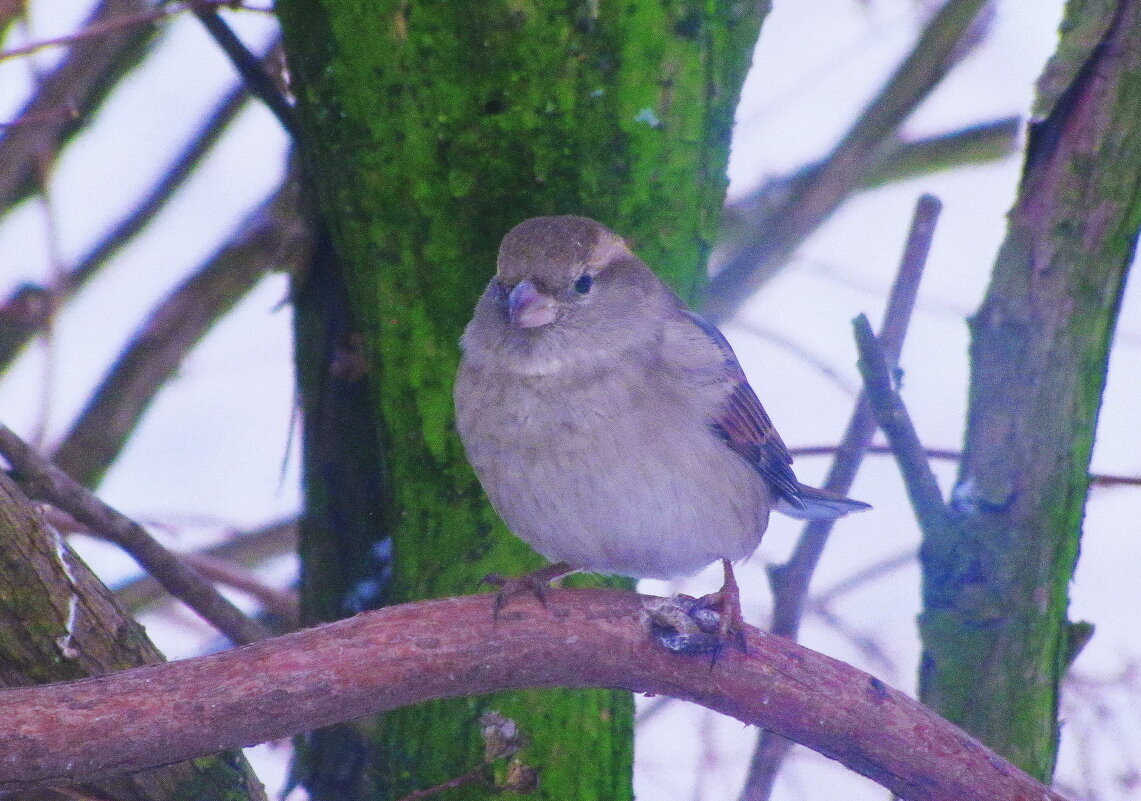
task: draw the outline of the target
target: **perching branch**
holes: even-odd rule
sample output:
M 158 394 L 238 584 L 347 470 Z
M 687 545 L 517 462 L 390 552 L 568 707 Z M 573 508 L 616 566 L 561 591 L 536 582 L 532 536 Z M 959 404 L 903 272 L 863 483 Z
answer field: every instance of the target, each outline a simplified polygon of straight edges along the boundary
M 150 536 L 141 526 L 105 504 L 93 494 L 39 454 L 7 427 L 0 423 L 0 452 L 12 467 L 12 475 L 30 497 L 61 508 L 82 524 L 122 547 L 171 592 L 238 645 L 268 638 L 270 633 L 235 607 L 195 570 Z
M 711 666 L 708 655 L 671 654 L 647 633 L 646 613 L 666 601 L 622 591 L 551 590 L 546 608 L 529 599 L 514 600 L 496 622 L 491 595 L 466 596 L 390 607 L 235 650 L 71 683 L 0 692 L 0 790 L 20 789 L 35 783 L 66 783 L 135 770 L 239 745 L 248 745 L 423 701 L 525 687 L 612 687 L 684 698 L 798 741 L 884 785 L 904 798 L 928 801 L 1000 801 L 1004 799 L 1063 799 L 912 699 L 857 669 L 779 638 L 747 627 L 748 655 L 729 649 Z
M 900 267 L 890 292 L 879 341 L 891 363 L 897 362 L 909 324 L 942 204 L 933 195 L 923 195 L 918 199 Z M 807 523 L 788 562 L 768 569 L 774 600 L 772 633 L 796 639 L 802 619 L 809 586 L 835 521 L 831 520 L 817 520 Z M 823 487 L 839 494 L 848 494 L 877 427 L 867 399 L 861 392 Z M 766 731 L 759 737 L 741 797 L 744 801 L 770 798 L 777 773 L 791 745 L 789 741 Z

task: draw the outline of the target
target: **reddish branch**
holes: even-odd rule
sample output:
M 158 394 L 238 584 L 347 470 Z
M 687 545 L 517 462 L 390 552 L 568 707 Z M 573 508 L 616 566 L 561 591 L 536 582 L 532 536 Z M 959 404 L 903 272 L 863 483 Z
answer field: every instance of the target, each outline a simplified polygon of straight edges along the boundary
M 911 698 L 861 671 L 778 637 L 747 629 L 748 656 L 729 648 L 712 666 L 708 655 L 681 655 L 668 652 L 647 633 L 645 605 L 663 601 L 628 592 L 599 590 L 551 590 L 546 608 L 529 598 L 515 599 L 494 622 L 492 595 L 467 596 L 391 607 L 219 654 L 125 671 L 79 682 L 15 689 L 0 693 L 0 792 L 35 784 L 67 784 L 141 769 L 241 745 L 249 745 L 427 700 L 533 687 L 611 687 L 686 699 L 805 744 L 907 798 L 945 801 L 1048 800 L 1061 798 Z

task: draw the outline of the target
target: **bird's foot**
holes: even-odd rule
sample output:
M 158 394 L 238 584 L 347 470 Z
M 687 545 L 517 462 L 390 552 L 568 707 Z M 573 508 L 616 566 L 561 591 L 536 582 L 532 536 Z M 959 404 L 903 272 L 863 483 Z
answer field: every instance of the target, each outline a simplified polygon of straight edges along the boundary
M 488 574 L 479 583 L 498 587 L 494 606 L 493 617 L 497 619 L 510 596 L 521 594 L 533 594 L 545 608 L 547 600 L 547 592 L 552 581 L 574 571 L 567 563 L 559 562 L 513 578 L 505 577 L 499 574 Z
M 691 654 L 712 653 L 714 665 L 722 648 L 729 644 L 743 652 L 747 652 L 738 588 L 729 562 L 724 559 L 725 581 L 721 590 L 699 598 L 682 595 L 645 607 L 651 631 L 666 648 L 674 652 Z
M 740 604 L 740 593 L 730 561 L 723 558 L 724 580 L 722 588 L 716 592 L 704 596 L 696 600 L 696 607 L 708 614 L 715 614 L 717 619 L 716 632 L 720 643 L 730 645 L 747 654 L 746 642 L 743 629 L 744 622 Z

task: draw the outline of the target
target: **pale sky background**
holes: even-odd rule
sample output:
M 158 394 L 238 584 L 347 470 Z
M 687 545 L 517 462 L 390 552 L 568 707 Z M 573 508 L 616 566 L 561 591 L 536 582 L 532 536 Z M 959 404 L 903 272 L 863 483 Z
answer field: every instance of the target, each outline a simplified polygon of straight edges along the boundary
M 858 383 L 849 320 L 865 311 L 877 324 L 917 195 L 930 191 L 942 197 L 944 210 L 903 358 L 905 396 L 926 445 L 955 448 L 961 444 L 967 375 L 965 316 L 978 307 L 1022 165 L 1017 157 L 868 193 L 854 200 L 805 246 L 792 266 L 724 328 L 772 417 L 790 446 L 835 443 L 850 414 L 851 396 L 814 368 L 755 332 L 774 331 L 830 363 L 852 385 Z M 163 523 L 156 532 L 181 548 L 290 513 L 298 504 L 296 460 L 289 434 L 293 397 L 286 280 L 274 275 L 207 337 L 164 391 L 99 492 L 106 500 L 136 518 Z M 50 348 L 34 347 L 0 383 L 0 420 L 28 436 L 45 427 L 49 443 L 61 434 L 146 313 L 276 184 L 286 143 L 269 113 L 253 105 L 180 196 L 61 316 Z M 67 150 L 52 178 L 50 204 L 28 203 L 0 222 L 0 294 L 22 280 L 49 281 L 54 264 L 67 265 L 134 203 L 233 79 L 233 72 L 195 21 L 187 16 L 173 20 L 156 54 L 113 95 L 88 133 Z M 824 155 L 910 45 L 919 25 L 912 0 L 777 0 L 765 27 L 741 107 L 730 172 L 732 194 Z M 1095 622 L 1098 631 L 1074 667 L 1083 687 L 1131 672 L 1141 653 L 1133 612 L 1141 603 L 1141 589 L 1134 576 L 1141 554 L 1133 524 L 1141 515 L 1141 492 L 1108 488 L 1092 492 L 1070 617 Z M 1034 81 L 1055 43 L 1062 0 L 998 0 L 987 39 L 906 126 L 913 133 L 931 133 L 1028 110 Z M 735 799 L 756 734 L 736 722 L 676 701 L 639 729 L 637 789 L 640 799 Z M 880 640 L 888 660 L 871 659 L 835 628 L 810 619 L 801 641 L 914 693 L 919 570 L 911 565 L 849 595 L 834 606 L 846 628 Z M 1095 783 L 1101 798 L 1141 799 L 1141 790 L 1124 782 L 1141 766 L 1141 679 L 1102 694 L 1101 734 L 1085 739 L 1098 708 L 1066 701 L 1059 781 L 1068 789 Z M 838 525 L 813 586 L 824 589 L 862 567 L 918 546 L 918 535 L 893 462 L 880 456 L 868 460 L 852 494 L 876 507 Z M 1134 284 L 1126 295 L 1094 457 L 1093 471 L 1138 475 L 1141 432 L 1133 421 L 1141 385 L 1141 300 Z M 777 789 L 777 799 L 886 799 L 888 792 L 801 748 Z M 793 520 L 775 519 L 757 555 L 739 572 L 748 621 L 765 625 L 770 610 L 763 565 L 784 560 L 800 529 Z M 195 653 L 211 635 L 191 614 L 147 617 L 148 632 L 172 659 Z M 11 119 L 27 93 L 32 69 L 46 69 L 58 55 L 50 51 L 0 63 L 0 119 Z M 32 40 L 69 32 L 86 13 L 85 2 L 32 0 Z M 78 548 L 109 583 L 132 573 L 132 563 L 109 547 L 83 539 Z M 711 592 L 720 582 L 715 570 L 684 583 L 643 582 L 645 592 Z M 268 16 L 245 12 L 227 17 L 257 47 L 273 30 Z M 281 752 L 260 747 L 253 755 L 271 790 L 281 784 Z M 802 480 L 818 481 L 828 465 L 824 459 L 800 459 L 797 466 Z M 955 471 L 947 464 L 936 466 L 947 489 Z M 284 579 L 292 565 L 280 563 L 273 572 Z

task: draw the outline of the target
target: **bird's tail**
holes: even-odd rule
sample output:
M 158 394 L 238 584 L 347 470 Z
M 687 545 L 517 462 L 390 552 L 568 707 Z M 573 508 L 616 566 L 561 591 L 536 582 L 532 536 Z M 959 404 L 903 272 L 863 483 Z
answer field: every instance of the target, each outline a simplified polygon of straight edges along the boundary
M 826 490 L 802 484 L 798 484 L 799 508 L 795 503 L 783 498 L 778 501 L 777 510 L 788 516 L 802 520 L 833 519 L 841 517 L 853 512 L 861 511 L 872 508 L 869 504 Z

